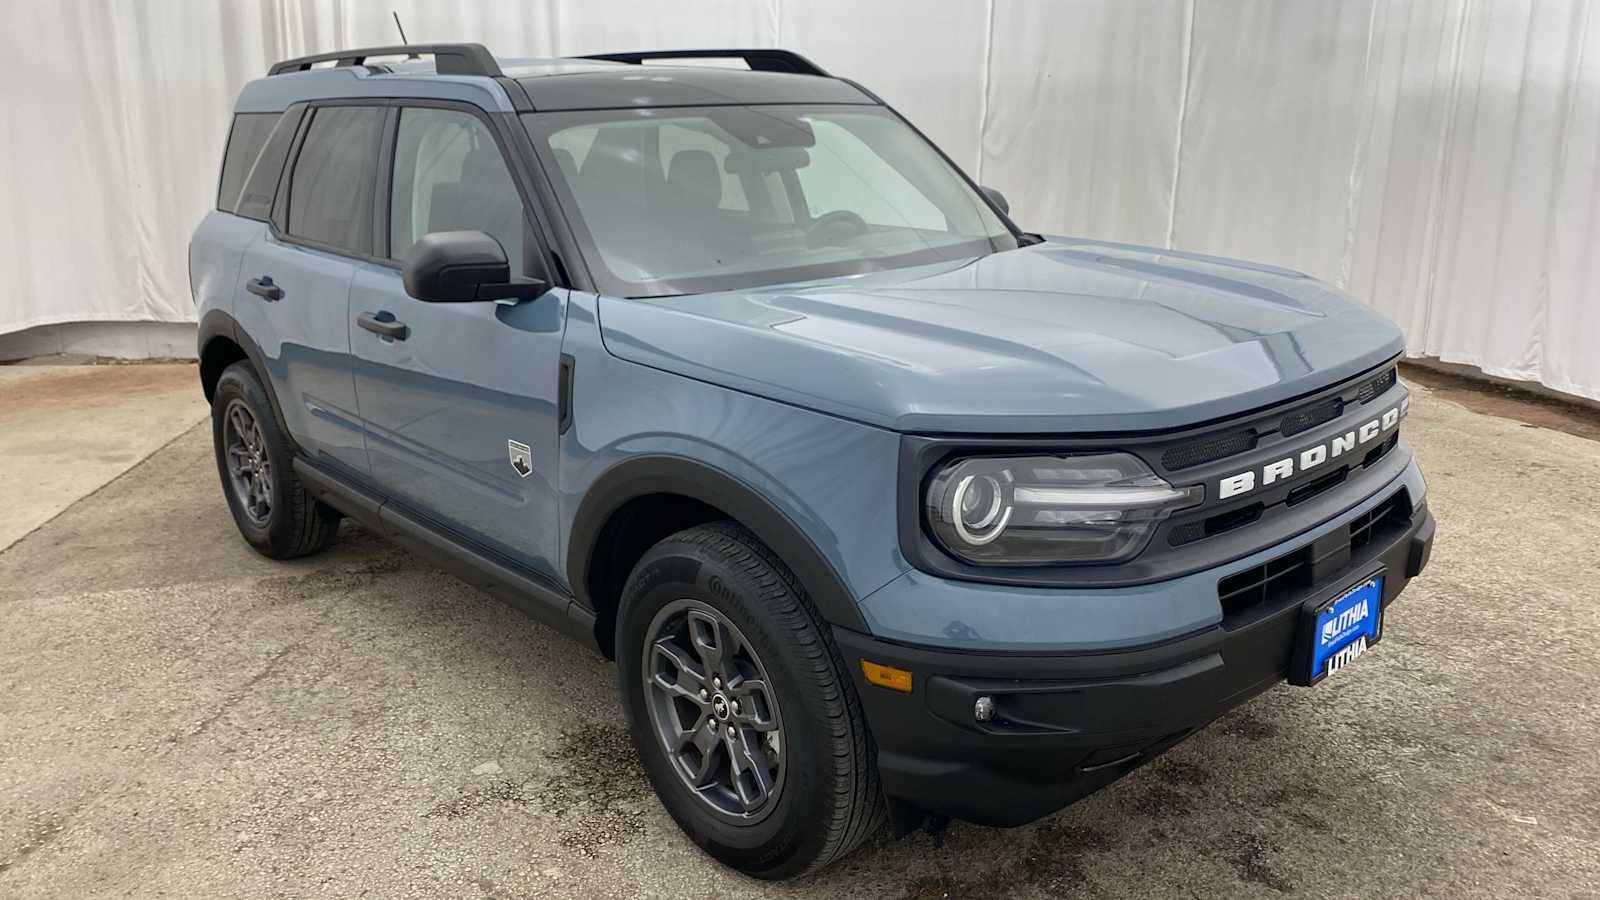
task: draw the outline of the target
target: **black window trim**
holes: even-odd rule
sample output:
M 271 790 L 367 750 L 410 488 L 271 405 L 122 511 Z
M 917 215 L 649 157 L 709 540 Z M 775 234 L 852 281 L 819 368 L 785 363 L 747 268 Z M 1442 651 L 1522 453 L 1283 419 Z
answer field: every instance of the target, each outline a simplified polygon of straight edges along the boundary
M 486 123 L 511 173 L 524 205 L 524 215 L 530 218 L 539 258 L 528 260 L 531 277 L 542 277 L 553 287 L 593 290 L 571 236 L 554 230 L 552 223 L 566 224 L 551 214 L 552 205 L 544 199 L 553 195 L 544 172 L 528 166 L 534 148 L 515 113 L 490 112 L 470 102 L 420 97 L 345 97 L 299 102 L 304 108 L 278 180 L 270 217 L 264 221 L 273 240 L 396 271 L 402 264 L 388 258 L 389 228 L 389 197 L 392 187 L 392 163 L 400 113 L 407 107 L 453 109 L 471 114 Z M 287 228 L 289 184 L 316 109 L 331 106 L 360 106 L 386 109 L 386 115 L 380 132 L 375 172 L 372 248 L 366 255 L 292 235 Z
M 385 268 L 400 268 L 388 257 L 389 237 L 390 193 L 392 181 L 392 168 L 400 108 L 391 104 L 386 112 L 379 138 L 375 177 L 376 181 L 372 199 L 373 206 L 371 220 L 372 233 L 370 262 Z
M 391 269 L 398 269 L 400 264 L 388 258 L 389 215 L 388 202 L 392 186 L 392 156 L 399 115 L 391 113 L 383 126 L 374 189 L 373 252 L 362 257 L 345 249 L 299 239 L 289 234 L 286 226 L 288 182 L 316 107 L 345 105 L 461 109 L 487 122 L 523 198 L 525 215 L 532 216 L 533 233 L 540 249 L 542 272 L 551 285 L 599 294 L 582 242 L 557 197 L 556 189 L 523 119 L 540 115 L 535 111 L 510 112 L 488 111 L 470 102 L 419 97 L 344 97 L 292 103 L 282 113 L 296 106 L 304 107 L 277 185 L 270 217 L 265 221 L 276 240 Z M 850 82 L 873 100 L 865 105 L 882 107 L 916 133 L 968 184 L 1022 244 L 1035 236 L 1023 231 L 979 187 L 976 181 L 903 114 L 854 82 Z M 220 195 L 221 175 L 219 166 L 217 191 Z
M 226 175 L 227 163 L 227 158 L 232 147 L 232 141 L 238 126 L 239 118 L 243 114 L 235 112 L 230 122 L 229 130 L 224 142 L 222 159 L 219 165 L 216 187 L 214 191 L 215 199 L 213 209 L 220 212 L 234 214 L 234 210 L 223 208 L 221 192 Z M 279 112 L 280 120 L 283 113 Z

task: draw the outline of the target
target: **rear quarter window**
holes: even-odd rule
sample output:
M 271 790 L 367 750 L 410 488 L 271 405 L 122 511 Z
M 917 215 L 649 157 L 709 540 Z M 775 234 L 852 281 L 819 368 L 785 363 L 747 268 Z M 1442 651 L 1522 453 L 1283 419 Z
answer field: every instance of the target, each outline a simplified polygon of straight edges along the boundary
M 225 156 L 217 206 L 219 210 L 262 221 L 269 220 L 284 166 L 297 129 L 305 111 L 303 106 L 294 106 L 283 113 L 242 114 L 236 117 Z
M 282 114 L 278 113 L 249 113 L 236 115 L 230 131 L 223 162 L 216 208 L 228 212 L 237 212 L 241 193 L 251 170 L 259 158 Z

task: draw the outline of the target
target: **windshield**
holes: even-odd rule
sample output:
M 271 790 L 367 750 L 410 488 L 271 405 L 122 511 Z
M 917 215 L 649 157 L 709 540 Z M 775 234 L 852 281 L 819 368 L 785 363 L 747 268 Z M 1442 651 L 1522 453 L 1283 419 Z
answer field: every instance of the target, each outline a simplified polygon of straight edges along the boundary
M 969 258 L 1018 246 L 1013 234 L 970 185 L 927 142 L 895 115 L 881 107 L 772 105 L 539 113 L 523 117 L 603 292 L 617 296 L 645 297 L 737 289 Z

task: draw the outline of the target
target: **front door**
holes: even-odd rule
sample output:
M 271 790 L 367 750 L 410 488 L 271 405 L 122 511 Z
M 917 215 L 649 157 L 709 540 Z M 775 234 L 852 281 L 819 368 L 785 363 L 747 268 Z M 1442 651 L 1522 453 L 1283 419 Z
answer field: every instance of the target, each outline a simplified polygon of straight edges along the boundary
M 557 389 L 566 294 L 562 288 L 522 302 L 425 303 L 405 294 L 399 264 L 418 237 L 433 231 L 478 230 L 494 236 L 507 252 L 513 276 L 540 275 L 529 218 L 504 156 L 486 119 L 458 108 L 407 107 L 400 110 L 393 144 L 387 255 L 392 264 L 366 264 L 356 273 L 350 292 L 351 342 L 371 478 L 377 487 L 405 509 L 479 545 L 546 574 L 556 574 L 559 547 L 556 523 Z

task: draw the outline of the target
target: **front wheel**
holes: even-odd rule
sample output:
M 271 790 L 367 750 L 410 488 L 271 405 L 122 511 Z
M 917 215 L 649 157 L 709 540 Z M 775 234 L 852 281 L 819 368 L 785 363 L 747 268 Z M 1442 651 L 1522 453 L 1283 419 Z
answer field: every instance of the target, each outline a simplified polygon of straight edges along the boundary
M 871 743 L 854 689 L 826 627 L 787 568 L 748 531 L 728 521 L 690 528 L 660 542 L 642 557 L 625 586 L 619 616 L 616 653 L 622 695 L 636 747 L 661 801 L 687 835 L 717 860 L 758 878 L 778 879 L 818 869 L 846 855 L 882 823 L 883 805 Z

